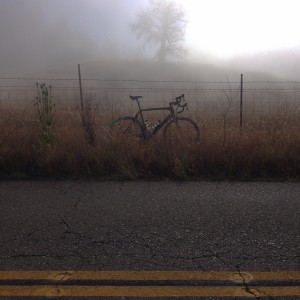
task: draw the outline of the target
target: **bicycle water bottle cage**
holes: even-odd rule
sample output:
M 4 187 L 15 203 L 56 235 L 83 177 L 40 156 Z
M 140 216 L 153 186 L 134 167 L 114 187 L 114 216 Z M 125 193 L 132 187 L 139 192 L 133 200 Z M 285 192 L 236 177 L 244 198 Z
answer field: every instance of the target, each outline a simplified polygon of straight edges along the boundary
M 138 100 L 139 99 L 144 97 L 142 96 L 131 96 L 130 94 L 130 99 L 133 100 Z

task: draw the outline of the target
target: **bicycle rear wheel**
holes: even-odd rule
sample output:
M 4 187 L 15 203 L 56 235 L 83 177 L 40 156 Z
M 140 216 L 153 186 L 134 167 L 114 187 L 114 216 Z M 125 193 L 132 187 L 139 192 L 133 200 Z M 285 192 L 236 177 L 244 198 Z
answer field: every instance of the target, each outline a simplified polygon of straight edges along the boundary
M 134 118 L 132 117 L 123 117 L 118 119 L 113 122 L 111 127 L 112 129 L 112 137 L 120 141 L 123 140 L 131 142 L 135 142 L 140 140 L 142 137 L 143 128 L 140 122 Z
M 195 145 L 199 143 L 200 137 L 200 131 L 196 123 L 190 119 L 189 118 L 181 117 L 177 117 L 165 126 L 163 134 L 164 140 L 172 146 L 178 145 L 187 146 Z

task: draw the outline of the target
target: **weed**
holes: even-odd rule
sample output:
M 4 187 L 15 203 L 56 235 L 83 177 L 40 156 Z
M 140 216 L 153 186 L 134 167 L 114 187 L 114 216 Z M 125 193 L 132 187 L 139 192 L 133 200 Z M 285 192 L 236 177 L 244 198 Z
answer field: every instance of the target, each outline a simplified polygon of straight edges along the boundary
M 83 128 L 85 137 L 89 145 L 94 146 L 96 145 L 96 119 L 98 110 L 96 106 L 93 103 L 91 96 L 87 98 L 81 107 L 80 114 Z
M 54 124 L 55 108 L 55 104 L 52 103 L 51 86 L 47 88 L 44 83 L 40 85 L 36 82 L 37 92 L 37 96 L 34 103 L 38 116 L 39 124 L 40 128 L 39 137 L 38 141 L 41 146 L 52 145 L 54 138 Z

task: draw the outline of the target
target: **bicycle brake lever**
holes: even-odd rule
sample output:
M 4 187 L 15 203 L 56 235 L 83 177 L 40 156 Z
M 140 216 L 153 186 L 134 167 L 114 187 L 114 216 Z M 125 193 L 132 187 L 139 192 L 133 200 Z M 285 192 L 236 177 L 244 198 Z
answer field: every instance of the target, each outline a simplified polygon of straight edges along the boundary
M 182 100 L 185 102 L 184 95 L 183 93 L 181 96 L 176 97 L 176 100 L 177 104 L 181 106 L 180 104 Z

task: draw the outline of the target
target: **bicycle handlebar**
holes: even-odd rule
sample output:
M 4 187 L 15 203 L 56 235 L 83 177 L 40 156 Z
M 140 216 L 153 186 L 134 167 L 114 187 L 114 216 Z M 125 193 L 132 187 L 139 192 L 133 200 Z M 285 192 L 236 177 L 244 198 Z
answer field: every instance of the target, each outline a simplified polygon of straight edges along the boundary
M 184 94 L 183 94 L 180 96 L 176 97 L 176 101 L 180 106 L 180 104 L 182 100 L 185 101 L 184 96 Z
M 183 99 L 184 102 L 184 94 L 183 94 L 180 96 L 175 98 L 176 101 L 174 102 L 170 102 L 170 105 L 175 105 L 182 106 L 180 104 Z
M 184 95 L 183 93 L 182 95 L 175 98 L 176 101 L 174 102 L 170 102 L 170 105 L 174 105 L 178 106 L 176 108 L 176 112 L 179 113 L 183 112 L 186 107 L 187 110 L 187 103 L 185 103 L 182 105 L 181 103 L 182 101 L 185 102 Z M 181 110 L 180 111 L 177 109 L 181 108 Z
M 187 110 L 187 103 L 183 104 L 185 105 L 179 105 L 176 110 L 177 113 L 182 113 L 186 107 Z M 179 111 L 178 109 L 180 106 L 181 110 Z

